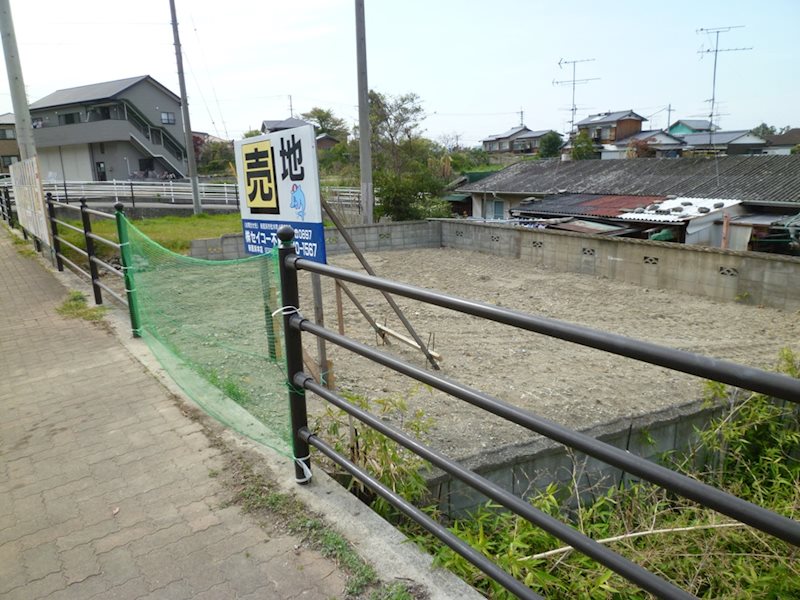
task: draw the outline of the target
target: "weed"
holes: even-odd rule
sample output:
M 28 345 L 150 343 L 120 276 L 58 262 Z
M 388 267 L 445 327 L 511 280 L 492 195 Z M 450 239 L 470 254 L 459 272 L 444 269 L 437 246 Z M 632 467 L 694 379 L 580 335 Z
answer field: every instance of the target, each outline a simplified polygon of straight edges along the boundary
M 59 315 L 69 318 L 81 319 L 93 322 L 101 321 L 107 310 L 106 307 L 100 306 L 88 307 L 86 297 L 82 292 L 76 291 L 71 291 L 65 301 L 56 309 Z

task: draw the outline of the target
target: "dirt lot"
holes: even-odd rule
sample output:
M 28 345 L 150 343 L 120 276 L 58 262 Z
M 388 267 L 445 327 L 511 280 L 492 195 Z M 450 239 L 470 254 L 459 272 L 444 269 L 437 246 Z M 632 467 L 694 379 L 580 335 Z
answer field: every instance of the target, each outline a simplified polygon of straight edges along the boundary
M 800 352 L 800 314 L 733 303 L 721 303 L 676 292 L 643 288 L 591 276 L 550 271 L 520 261 L 449 249 L 370 253 L 366 256 L 379 275 L 452 294 L 754 366 L 771 368 L 783 346 Z M 424 341 L 435 335 L 435 350 L 443 355 L 442 374 L 555 421 L 578 429 L 684 404 L 702 398 L 702 381 L 697 378 L 449 311 L 397 297 L 398 302 Z M 406 398 L 411 409 L 421 408 L 435 421 L 430 443 L 458 458 L 475 457 L 489 448 L 525 441 L 531 434 L 351 354 L 329 345 L 338 387 L 374 397 L 398 394 Z M 399 332 L 404 329 L 378 292 L 350 286 L 377 321 Z M 376 344 L 376 337 L 357 309 L 344 297 L 346 334 L 368 344 Z M 333 286 L 323 277 L 327 327 L 337 328 Z M 394 341 L 384 348 L 418 365 L 426 364 L 420 352 Z M 331 264 L 360 271 L 353 255 L 331 257 Z M 310 285 L 301 290 L 305 314 L 312 316 Z M 308 351 L 317 353 L 312 339 L 307 336 Z

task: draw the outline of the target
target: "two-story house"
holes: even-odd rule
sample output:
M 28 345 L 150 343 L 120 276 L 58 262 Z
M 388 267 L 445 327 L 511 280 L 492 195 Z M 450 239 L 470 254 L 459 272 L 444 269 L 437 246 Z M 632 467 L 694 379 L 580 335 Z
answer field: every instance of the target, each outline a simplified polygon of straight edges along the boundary
M 607 144 L 611 144 L 639 133 L 642 129 L 642 122 L 648 120 L 630 109 L 626 111 L 607 112 L 591 115 L 575 124 L 579 133 L 586 132 L 595 145 L 600 146 Z
M 184 177 L 187 172 L 186 156 L 180 98 L 150 76 L 129 78 L 59 90 L 31 104 L 30 110 L 41 171 L 43 179 L 98 181 L 134 178 Z
M 6 174 L 9 173 L 9 166 L 19 160 L 20 156 L 18 144 L 16 139 L 15 118 L 14 113 L 7 113 L 0 116 L 0 173 Z
M 538 151 L 540 139 L 552 130 L 531 130 L 524 125 L 519 125 L 503 133 L 490 136 L 482 141 L 483 150 L 489 153 L 509 152 L 516 153 L 534 153 Z

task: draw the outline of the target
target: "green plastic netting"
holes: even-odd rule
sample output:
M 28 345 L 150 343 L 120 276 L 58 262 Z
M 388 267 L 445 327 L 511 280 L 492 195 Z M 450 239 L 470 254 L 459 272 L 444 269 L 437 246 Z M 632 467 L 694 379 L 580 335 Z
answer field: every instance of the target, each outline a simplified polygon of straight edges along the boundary
M 131 253 L 133 281 L 142 337 L 166 371 L 205 412 L 235 430 L 287 456 L 291 456 L 290 421 L 280 326 L 282 317 L 274 318 L 271 313 L 281 306 L 276 253 L 237 260 L 213 261 L 191 258 L 171 252 L 150 239 L 125 219 Z

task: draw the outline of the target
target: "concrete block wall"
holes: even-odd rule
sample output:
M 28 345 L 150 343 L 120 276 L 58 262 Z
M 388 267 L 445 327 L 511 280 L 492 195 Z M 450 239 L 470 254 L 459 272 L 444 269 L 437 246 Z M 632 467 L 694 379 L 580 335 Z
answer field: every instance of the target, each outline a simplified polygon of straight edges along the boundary
M 476 222 L 442 221 L 442 246 L 480 251 L 501 256 L 510 256 L 535 265 L 561 271 L 589 274 L 652 288 L 671 289 L 723 301 L 762 305 L 790 310 L 800 310 L 800 258 L 773 254 L 733 251 L 670 243 L 545 230 L 527 229 Z
M 372 225 L 352 226 L 346 229 L 359 249 L 365 252 L 419 248 L 441 248 L 441 221 L 416 221 L 414 222 L 384 223 Z M 191 257 L 213 260 L 240 258 L 248 256 L 244 250 L 243 238 L 241 234 L 228 234 L 218 238 L 202 239 L 192 241 L 190 252 Z M 333 255 L 350 251 L 346 242 L 336 228 L 325 228 L 325 242 L 327 255 Z
M 481 252 L 500 257 L 518 258 L 527 263 L 556 270 L 594 275 L 655 289 L 671 289 L 727 302 L 733 301 L 792 310 L 800 310 L 800 258 L 762 253 L 731 251 L 678 244 L 545 230 L 528 229 L 466 220 L 442 220 L 375 224 L 349 227 L 348 232 L 362 251 L 380 251 L 398 249 L 447 247 Z M 193 241 L 190 256 L 213 259 L 241 258 L 245 256 L 241 235 L 226 235 L 219 239 Z M 326 228 L 326 248 L 329 255 L 350 251 L 340 233 L 334 228 Z
M 466 465 L 476 470 L 484 477 L 519 497 L 530 498 L 543 491 L 552 483 L 569 486 L 575 469 L 579 486 L 588 501 L 620 483 L 638 481 L 638 478 L 579 452 L 570 455 L 560 446 L 541 440 L 530 448 L 513 448 L 502 465 L 503 457 L 499 457 L 492 466 L 482 466 L 474 461 L 486 461 L 486 457 L 466 461 Z M 621 421 L 600 426 L 584 433 L 657 463 L 665 454 L 675 450 L 686 451 L 694 447 L 698 439 L 697 430 L 702 430 L 712 418 L 719 416 L 721 410 L 704 408 L 701 403 L 693 403 L 677 410 L 671 409 L 626 422 Z M 443 512 L 452 517 L 463 516 L 487 502 L 488 498 L 460 481 L 441 476 L 431 482 L 430 488 Z M 698 465 L 709 457 L 701 456 L 696 461 Z

